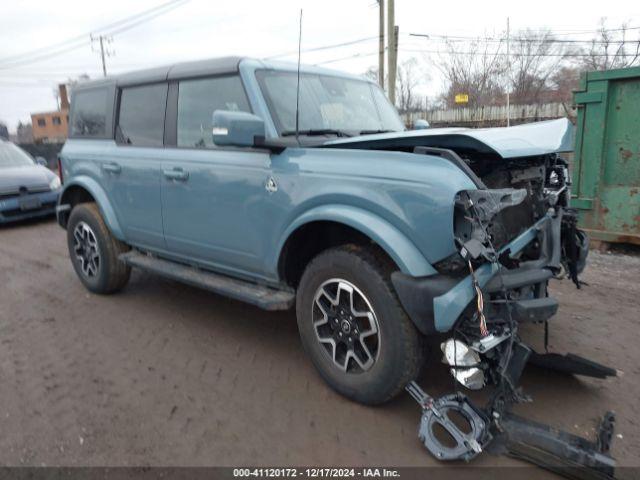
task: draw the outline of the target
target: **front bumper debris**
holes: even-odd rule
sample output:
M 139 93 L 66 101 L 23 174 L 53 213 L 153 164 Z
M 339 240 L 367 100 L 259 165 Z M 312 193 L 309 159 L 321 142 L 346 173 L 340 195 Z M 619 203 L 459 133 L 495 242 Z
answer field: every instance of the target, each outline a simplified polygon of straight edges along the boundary
M 615 461 L 610 454 L 615 422 L 614 414 L 608 411 L 601 421 L 594 442 L 558 429 L 514 415 L 509 410 L 515 397 L 511 396 L 510 388 L 517 384 L 524 367 L 530 360 L 531 349 L 517 342 L 503 381 L 499 383 L 491 400 L 485 407 L 479 408 L 460 392 L 437 398 L 430 397 L 414 382 L 408 383 L 406 390 L 418 403 L 422 410 L 418 435 L 420 440 L 434 457 L 443 461 L 459 460 L 470 461 L 484 451 L 512 456 L 532 463 L 572 479 L 605 480 L 614 478 Z M 601 378 L 617 374 L 615 370 L 576 356 L 566 356 L 571 360 L 562 371 Z M 444 442 L 442 435 L 437 428 L 448 432 L 448 441 Z M 544 365 L 545 361 L 536 361 L 536 365 Z M 551 353 L 554 362 L 558 359 Z
M 615 418 L 612 412 L 608 412 L 603 416 L 598 429 L 596 442 L 592 442 L 578 436 L 509 413 L 495 420 L 496 437 L 497 447 L 503 450 L 507 455 L 530 462 L 569 478 L 580 480 L 597 480 L 614 479 L 616 462 L 609 454 L 614 428 Z
M 518 334 L 520 323 L 530 322 L 544 325 L 546 351 L 548 335 L 548 320 L 558 311 L 558 301 L 548 295 L 548 280 L 564 273 L 580 288 L 579 274 L 585 266 L 589 239 L 576 227 L 575 212 L 562 206 L 551 206 L 529 227 L 495 247 L 497 213 L 522 201 L 524 195 L 519 189 L 484 190 L 475 196 L 464 191 L 457 201 L 460 207 L 456 240 L 460 258 L 451 257 L 440 275 L 419 279 L 412 279 L 395 272 L 392 280 L 403 306 L 422 333 L 451 332 L 453 336 L 442 343 L 443 359 L 458 383 L 473 390 L 490 386 L 493 390 L 487 405 L 481 408 L 459 393 L 433 399 L 412 382 L 405 388 L 423 409 L 418 437 L 433 456 L 441 460 L 471 460 L 483 451 L 490 450 L 522 458 L 572 478 L 609 479 L 614 475 L 615 461 L 609 454 L 614 422 L 613 414 L 606 414 L 595 442 L 513 415 L 510 408 L 515 404 L 530 401 L 518 386 L 524 368 L 528 363 L 566 373 L 602 378 L 616 375 L 618 371 L 575 355 L 539 354 L 523 343 Z M 446 432 L 447 441 L 442 440 L 442 429 Z

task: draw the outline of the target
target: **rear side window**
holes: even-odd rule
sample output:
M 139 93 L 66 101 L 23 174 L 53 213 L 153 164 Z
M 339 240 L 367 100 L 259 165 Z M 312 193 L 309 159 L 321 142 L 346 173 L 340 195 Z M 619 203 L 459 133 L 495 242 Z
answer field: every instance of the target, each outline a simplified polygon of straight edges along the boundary
M 214 146 L 212 139 L 212 115 L 215 110 L 225 110 L 251 112 L 249 104 L 241 81 L 238 76 L 223 77 L 189 80 L 179 82 L 177 125 L 177 146 L 182 147 L 197 147 L 201 148 Z
M 71 125 L 71 136 L 104 137 L 106 134 L 107 125 L 108 93 L 106 88 L 101 88 L 97 89 L 85 90 L 77 92 L 73 95 L 73 111 Z
M 167 84 L 159 84 L 125 88 L 121 90 L 118 124 L 116 131 L 116 138 L 119 143 L 136 146 L 154 147 L 163 145 L 164 125 L 167 91 Z

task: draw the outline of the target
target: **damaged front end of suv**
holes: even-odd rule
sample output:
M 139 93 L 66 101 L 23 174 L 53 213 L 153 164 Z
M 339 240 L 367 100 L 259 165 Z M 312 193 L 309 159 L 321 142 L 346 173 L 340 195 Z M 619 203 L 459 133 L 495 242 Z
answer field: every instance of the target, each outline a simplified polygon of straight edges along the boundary
M 510 414 L 512 404 L 530 400 L 518 386 L 525 365 L 532 364 L 568 373 L 603 378 L 617 374 L 615 370 L 572 354 L 562 355 L 546 352 L 549 320 L 558 311 L 558 301 L 549 295 L 548 285 L 551 278 L 568 277 L 580 288 L 579 276 L 585 267 L 588 250 L 588 238 L 577 226 L 576 212 L 570 208 L 570 180 L 567 162 L 558 153 L 571 150 L 571 124 L 562 120 L 505 129 L 470 130 L 464 129 L 436 129 L 398 138 L 370 139 L 362 148 L 406 151 L 445 158 L 458 166 L 473 180 L 477 188 L 458 192 L 455 199 L 453 234 L 457 252 L 434 265 L 439 274 L 417 278 L 395 271 L 392 280 L 403 306 L 418 328 L 426 335 L 443 334 L 448 337 L 441 345 L 444 361 L 459 384 L 471 390 L 493 388 L 489 403 L 481 409 L 459 392 L 437 399 L 427 396 L 414 381 L 406 388 L 423 408 L 420 437 L 429 451 L 440 460 L 469 460 L 491 445 L 511 454 L 577 478 L 612 478 L 615 462 L 609 455 L 614 420 L 612 414 L 604 415 L 596 443 Z M 524 343 L 518 333 L 520 325 L 529 322 L 544 325 L 545 352 L 540 354 Z M 436 427 L 444 429 L 453 441 L 443 442 L 436 433 Z M 450 418 L 453 412 L 467 421 L 464 430 Z

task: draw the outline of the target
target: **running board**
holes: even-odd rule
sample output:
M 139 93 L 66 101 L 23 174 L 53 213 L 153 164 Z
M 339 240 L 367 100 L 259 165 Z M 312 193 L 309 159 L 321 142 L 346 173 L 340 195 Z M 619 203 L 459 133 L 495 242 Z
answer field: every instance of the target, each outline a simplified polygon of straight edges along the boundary
M 180 282 L 201 288 L 237 300 L 254 305 L 265 310 L 288 310 L 293 306 L 295 299 L 294 291 L 280 290 L 236 279 L 230 277 L 167 260 L 145 254 L 138 251 L 133 250 L 119 256 L 119 260 L 134 268 L 139 268 Z

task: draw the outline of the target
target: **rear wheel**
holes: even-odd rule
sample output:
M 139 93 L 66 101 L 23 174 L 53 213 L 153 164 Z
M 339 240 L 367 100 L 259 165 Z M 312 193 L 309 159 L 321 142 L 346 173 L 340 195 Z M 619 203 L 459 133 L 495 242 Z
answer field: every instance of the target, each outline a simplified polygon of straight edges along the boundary
M 123 288 L 129 280 L 130 274 L 130 268 L 118 260 L 118 256 L 129 249 L 126 245 L 115 238 L 108 229 L 95 203 L 83 203 L 75 206 L 71 212 L 67 226 L 67 239 L 69 254 L 74 268 L 78 276 L 86 288 L 92 292 L 106 294 L 115 292 Z
M 299 329 L 304 347 L 318 371 L 327 383 L 338 392 L 361 403 L 378 404 L 389 400 L 399 393 L 407 383 L 418 375 L 423 361 L 422 338 L 400 305 L 390 282 L 390 274 L 394 267 L 377 248 L 349 245 L 324 251 L 307 266 L 298 288 L 296 309 Z

